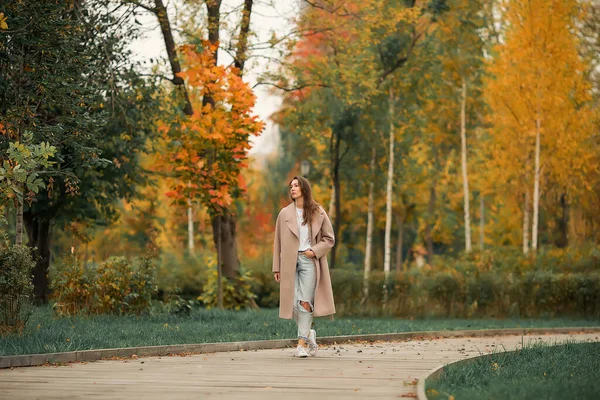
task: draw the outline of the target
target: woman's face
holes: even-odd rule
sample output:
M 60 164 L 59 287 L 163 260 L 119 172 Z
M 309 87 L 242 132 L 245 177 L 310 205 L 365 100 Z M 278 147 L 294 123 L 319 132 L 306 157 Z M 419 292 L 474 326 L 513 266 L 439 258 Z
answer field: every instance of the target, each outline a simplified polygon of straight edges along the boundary
M 300 187 L 299 183 L 297 179 L 294 179 L 290 184 L 290 192 L 292 199 L 296 200 L 302 196 L 302 191 Z

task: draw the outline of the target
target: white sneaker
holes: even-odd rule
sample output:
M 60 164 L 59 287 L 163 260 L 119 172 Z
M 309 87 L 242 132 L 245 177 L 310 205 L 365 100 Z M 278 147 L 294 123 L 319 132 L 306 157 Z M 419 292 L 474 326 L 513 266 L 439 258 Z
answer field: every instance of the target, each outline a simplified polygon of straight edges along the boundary
M 309 334 L 308 341 L 309 350 L 308 353 L 312 356 L 316 356 L 316 355 L 318 351 L 318 345 L 316 341 L 316 331 L 313 329 L 311 329 Z
M 299 358 L 305 358 L 309 356 L 309 355 L 304 347 L 300 345 L 298 345 L 296 351 L 295 356 Z

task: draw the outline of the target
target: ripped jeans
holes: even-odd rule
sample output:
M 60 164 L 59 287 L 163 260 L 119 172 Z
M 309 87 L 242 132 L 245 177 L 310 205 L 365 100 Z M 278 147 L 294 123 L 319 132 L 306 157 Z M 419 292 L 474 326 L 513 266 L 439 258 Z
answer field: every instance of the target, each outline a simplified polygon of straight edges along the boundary
M 309 258 L 299 253 L 296 267 L 295 290 L 293 313 L 293 318 L 296 322 L 298 327 L 298 338 L 308 340 L 309 335 L 313 320 L 313 307 L 316 282 L 316 271 L 314 259 Z M 308 312 L 299 302 L 308 302 L 310 306 L 311 312 Z

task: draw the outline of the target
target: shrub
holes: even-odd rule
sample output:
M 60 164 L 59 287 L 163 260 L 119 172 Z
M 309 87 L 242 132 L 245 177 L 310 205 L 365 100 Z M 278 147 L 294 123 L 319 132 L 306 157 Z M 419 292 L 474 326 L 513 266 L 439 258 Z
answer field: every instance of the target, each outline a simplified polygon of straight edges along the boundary
M 35 266 L 31 251 L 27 246 L 17 245 L 0 248 L 0 333 L 17 332 L 22 331 L 28 319 L 33 292 L 33 286 L 31 282 L 32 272 Z
M 156 269 L 151 259 L 147 258 L 140 258 L 136 264 L 123 257 L 111 257 L 99 266 L 95 273 L 93 284 L 94 303 L 93 308 L 96 313 L 116 313 L 121 314 L 134 313 L 139 314 L 148 310 L 150 306 L 152 295 L 158 291 L 154 281 Z
M 502 273 L 486 272 L 479 274 L 462 274 L 456 271 L 425 271 L 416 269 L 390 276 L 387 304 L 383 304 L 383 274 L 380 270 L 372 273 L 368 282 L 369 288 L 369 296 L 367 302 L 362 301 L 363 273 L 338 269 L 332 271 L 332 281 L 336 307 L 338 315 L 370 316 L 386 315 L 405 318 L 440 316 L 469 317 L 475 315 L 482 317 L 516 317 L 579 316 L 594 317 L 600 315 L 600 273 L 590 273 L 566 274 L 541 271 L 528 272 L 521 276 L 515 273 Z
M 238 310 L 251 307 L 256 308 L 257 306 L 254 300 L 255 296 L 252 292 L 252 285 L 254 281 L 249 270 L 243 271 L 242 269 L 239 276 L 235 281 L 222 276 L 223 300 L 223 307 L 227 309 L 233 309 Z M 203 289 L 203 293 L 196 299 L 203 302 L 207 308 L 216 307 L 218 304 L 218 275 L 216 269 L 210 272 L 208 280 Z
M 496 274 L 487 272 L 476 276 L 469 277 L 466 282 L 467 298 L 467 304 L 470 308 L 470 314 L 476 313 L 480 313 L 484 315 L 488 315 L 488 311 L 492 309 L 495 305 L 502 301 L 502 279 Z
M 264 272 L 260 271 L 261 272 L 254 272 L 254 278 L 251 290 L 255 295 L 255 302 L 259 307 L 274 308 L 278 306 L 279 302 L 279 283 L 276 282 L 271 271 Z
M 112 257 L 95 268 L 91 266 L 85 267 L 80 264 L 75 256 L 69 256 L 54 264 L 50 272 L 50 284 L 53 291 L 53 297 L 56 301 L 54 308 L 58 315 L 74 315 L 80 313 L 102 314 L 107 313 L 125 314 L 132 313 L 138 314 L 146 312 L 150 309 L 152 295 L 158 292 L 155 283 L 156 267 L 151 258 L 144 257 L 133 262 L 125 257 Z
M 157 280 L 160 292 L 163 300 L 168 301 L 169 294 L 176 293 L 185 298 L 196 298 L 202 291 L 202 289 L 207 280 L 207 267 L 210 266 L 216 268 L 216 262 L 213 261 L 214 257 L 199 250 L 195 254 L 191 254 L 187 251 L 180 252 L 168 251 L 163 251 L 158 258 L 158 263 Z
M 593 274 L 587 275 L 579 274 L 574 277 L 577 289 L 576 300 L 576 304 L 575 308 L 583 315 L 600 315 L 600 274 Z
M 454 315 L 454 307 L 457 302 L 462 303 L 463 288 L 459 273 L 453 272 L 441 272 L 434 274 L 426 280 L 426 289 L 430 298 L 437 300 L 440 306 L 442 306 L 447 316 Z
M 68 316 L 75 315 L 82 311 L 90 311 L 93 296 L 90 282 L 92 281 L 89 273 L 78 261 L 75 255 L 70 255 L 57 261 L 49 271 L 50 283 L 50 287 L 52 290 L 53 297 L 56 301 L 54 307 L 56 314 L 63 316 Z
M 160 309 L 161 311 L 176 315 L 185 316 L 189 316 L 194 308 L 196 304 L 196 300 L 190 300 L 182 298 L 179 294 L 175 293 L 171 293 L 163 304 L 162 302 L 157 303 L 163 305 Z

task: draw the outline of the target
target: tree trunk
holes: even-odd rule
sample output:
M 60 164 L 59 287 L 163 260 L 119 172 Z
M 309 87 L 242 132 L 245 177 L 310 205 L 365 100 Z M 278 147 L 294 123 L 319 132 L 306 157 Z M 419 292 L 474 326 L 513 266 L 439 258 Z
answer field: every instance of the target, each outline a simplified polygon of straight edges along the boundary
M 38 304 L 47 302 L 50 294 L 49 288 L 48 271 L 50 263 L 50 221 L 33 215 L 28 211 L 23 215 L 28 234 L 29 244 L 32 250 L 36 264 L 33 273 L 33 282 L 35 299 Z
M 337 262 L 337 250 L 341 241 L 340 235 L 341 219 L 341 189 L 340 184 L 339 163 L 339 159 L 336 168 L 334 183 L 336 200 L 335 201 L 335 217 L 333 225 L 334 231 L 335 242 L 333 247 L 331 251 L 331 259 L 330 257 L 331 264 L 330 268 L 333 269 L 336 267 Z
M 335 239 L 335 244 L 331 250 L 330 267 L 331 269 L 335 268 L 337 251 L 338 246 L 340 242 L 339 233 L 341 222 L 340 213 L 341 215 L 341 207 L 340 202 L 341 198 L 340 191 L 340 177 L 339 168 L 341 160 L 340 157 L 340 151 L 341 139 L 338 132 L 332 132 L 331 150 L 330 148 L 331 155 L 332 175 L 332 201 L 330 204 L 330 211 L 333 211 L 333 216 L 331 216 Z
M 193 213 L 191 205 L 191 201 L 188 200 L 188 207 L 187 211 L 188 223 L 188 249 L 191 254 L 195 253 L 194 252 L 194 230 L 193 217 Z
M 168 57 L 173 75 L 172 82 L 182 94 L 185 100 L 185 105 L 183 111 L 186 115 L 193 115 L 193 108 L 183 79 L 178 75 L 181 71 L 181 66 L 178 57 L 175 42 L 172 33 L 167 11 L 162 0 L 155 0 L 155 7 L 154 12 L 158 20 L 164 40 Z
M 384 286 L 387 291 L 387 281 L 390 272 L 391 256 L 391 239 L 392 217 L 392 201 L 394 172 L 394 153 L 395 135 L 393 119 L 394 117 L 394 103 L 395 99 L 391 87 L 389 90 L 389 143 L 388 170 L 386 192 L 386 221 L 385 228 L 384 251 L 384 273 L 386 282 Z
M 541 137 L 541 123 L 539 115 L 536 120 L 536 133 L 535 156 L 535 171 L 533 201 L 533 215 L 532 238 L 531 236 L 532 244 L 532 251 L 537 251 L 538 243 L 538 235 L 539 213 L 540 184 L 540 151 L 541 143 L 540 145 Z
M 23 200 L 21 200 L 17 199 L 16 204 L 16 218 L 15 231 L 16 229 L 15 244 L 18 245 L 22 245 L 23 243 Z
M 461 141 L 461 164 L 463 185 L 464 205 L 465 242 L 465 249 L 468 254 L 472 249 L 471 237 L 470 216 L 469 200 L 470 198 L 469 186 L 468 182 L 467 161 L 466 130 L 466 110 L 467 88 L 466 82 L 463 76 L 462 81 L 461 112 L 461 129 L 460 133 Z
M 229 279 L 235 279 L 238 277 L 239 267 L 239 260 L 237 256 L 236 235 L 236 222 L 234 218 L 226 208 L 222 215 L 212 218 L 213 238 L 218 250 L 220 249 L 220 265 L 222 265 L 222 269 L 223 275 Z
M 400 272 L 402 268 L 403 250 L 403 238 L 404 226 L 405 214 L 401 215 L 396 213 L 396 217 L 398 229 L 398 234 L 396 248 L 396 272 Z
M 218 45 L 220 38 L 220 7 L 223 0 L 204 0 L 205 4 L 207 8 L 208 18 L 208 34 L 210 43 L 214 45 Z M 214 57 L 215 61 L 215 65 L 218 65 L 218 51 L 215 51 Z
M 217 306 L 220 310 L 224 308 L 223 295 L 223 288 L 222 279 L 223 273 L 222 269 L 223 265 L 222 265 L 221 228 L 222 224 L 220 219 L 216 219 L 216 227 L 213 226 L 213 232 L 216 232 L 217 256 Z
M 367 226 L 366 241 L 365 254 L 364 269 L 363 292 L 363 297 L 362 301 L 363 305 L 368 299 L 369 289 L 368 285 L 371 268 L 372 246 L 373 227 L 374 219 L 374 196 L 376 155 L 376 149 L 373 145 L 372 152 L 372 156 L 370 166 L 370 176 L 371 178 L 369 183 L 368 198 L 368 205 Z
M 235 67 L 240 70 L 240 76 L 244 68 L 247 57 L 247 51 L 248 39 L 253 2 L 253 0 L 244 0 L 244 8 L 242 12 L 242 17 L 236 52 L 236 57 L 234 63 Z
M 388 171 L 386 189 L 386 217 L 384 243 L 384 273 L 383 296 L 383 308 L 386 309 L 389 294 L 388 281 L 390 272 L 391 256 L 391 239 L 392 217 L 392 201 L 394 170 L 394 156 L 395 134 L 393 118 L 394 118 L 394 103 L 395 99 L 392 88 L 390 86 L 389 93 L 389 146 L 388 167 Z
M 192 203 L 191 198 L 187 200 L 188 207 L 187 211 L 188 223 L 188 249 L 190 254 L 194 254 L 194 231 L 193 216 Z M 188 187 L 192 186 L 190 181 L 188 181 L 188 182 Z
M 426 231 L 427 257 L 428 265 L 432 265 L 433 253 L 433 245 L 432 232 L 434 224 L 434 210 L 436 199 L 436 180 L 434 179 L 430 188 L 430 197 L 428 205 L 428 220 L 426 226 Z
M 335 216 L 335 212 L 336 208 L 335 206 L 336 194 L 336 190 L 335 186 L 332 181 L 331 193 L 328 211 L 329 218 L 333 220 Z
M 485 202 L 484 195 L 480 193 L 480 238 L 479 242 L 480 251 L 484 251 L 484 242 L 485 214 Z
M 523 211 L 523 254 L 527 255 L 529 251 L 529 209 L 528 211 L 529 205 L 529 194 L 528 190 L 525 190 L 525 199 Z
M 561 212 L 561 217 L 557 221 L 558 233 L 558 237 L 555 243 L 558 248 L 564 248 L 568 246 L 569 242 L 568 230 L 569 222 L 569 205 L 567 199 L 567 194 L 563 193 L 560 197 Z

